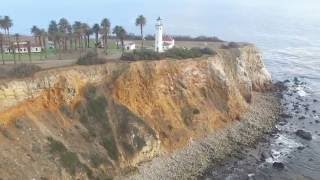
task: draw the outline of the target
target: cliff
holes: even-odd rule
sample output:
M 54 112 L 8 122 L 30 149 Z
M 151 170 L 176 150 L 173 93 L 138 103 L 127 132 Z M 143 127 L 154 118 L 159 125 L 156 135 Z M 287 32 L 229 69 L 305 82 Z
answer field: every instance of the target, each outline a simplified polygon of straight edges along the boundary
M 264 66 L 259 53 L 254 46 L 249 45 L 239 48 L 217 50 L 217 55 L 194 59 L 180 60 L 140 61 L 129 63 L 112 63 L 96 66 L 77 66 L 50 70 L 41 72 L 30 78 L 0 82 L 0 159 L 2 165 L 0 169 L 1 177 L 19 178 L 79 178 L 110 177 L 127 171 L 141 162 L 147 161 L 159 155 L 172 152 L 183 147 L 193 139 L 198 139 L 240 120 L 240 116 L 246 112 L 251 101 L 253 91 L 265 91 L 271 86 L 271 78 Z

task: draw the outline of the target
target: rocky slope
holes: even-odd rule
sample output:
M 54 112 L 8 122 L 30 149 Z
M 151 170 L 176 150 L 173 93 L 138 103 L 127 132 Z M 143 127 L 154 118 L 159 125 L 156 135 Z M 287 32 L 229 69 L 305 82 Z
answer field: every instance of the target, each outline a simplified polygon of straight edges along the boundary
M 0 173 L 2 178 L 23 179 L 39 178 L 46 179 L 63 179 L 78 178 L 82 179 L 105 178 L 129 171 L 139 163 L 150 160 L 159 155 L 172 152 L 185 146 L 193 139 L 197 139 L 240 120 L 240 116 L 246 112 L 251 101 L 253 91 L 265 91 L 271 86 L 271 79 L 262 62 L 260 54 L 254 46 L 248 45 L 240 48 L 224 49 L 217 50 L 218 54 L 214 56 L 183 60 L 142 61 L 130 63 L 110 63 L 103 65 L 86 67 L 77 66 L 52 70 L 41 72 L 30 78 L 0 82 L 0 168 Z

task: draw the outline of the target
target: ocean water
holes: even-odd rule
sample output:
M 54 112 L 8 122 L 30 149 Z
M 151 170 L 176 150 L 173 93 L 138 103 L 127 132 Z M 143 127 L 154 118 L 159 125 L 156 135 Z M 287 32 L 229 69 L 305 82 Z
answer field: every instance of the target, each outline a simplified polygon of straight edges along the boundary
M 243 159 L 235 160 L 228 162 L 220 167 L 213 168 L 206 179 L 256 179 L 307 179 L 320 180 L 320 76 L 320 22 L 313 19 L 308 19 L 281 17 L 272 16 L 272 12 L 242 23 L 230 24 L 232 31 L 226 31 L 222 28 L 217 30 L 220 37 L 224 37 L 228 40 L 244 41 L 255 43 L 263 54 L 264 62 L 267 68 L 272 75 L 274 81 L 282 81 L 289 80 L 287 84 L 288 90 L 284 92 L 282 103 L 284 109 L 284 113 L 291 116 L 288 118 L 281 118 L 277 126 L 278 132 L 264 142 L 257 146 L 258 150 L 253 148 L 247 150 Z M 298 137 L 295 133 L 297 129 L 301 129 L 311 133 L 313 139 L 308 141 Z M 270 153 L 270 157 L 265 161 L 260 161 L 260 157 L 257 151 Z M 273 162 L 282 162 L 286 168 L 281 170 L 273 168 Z M 256 157 L 252 156 L 252 151 L 256 153 Z

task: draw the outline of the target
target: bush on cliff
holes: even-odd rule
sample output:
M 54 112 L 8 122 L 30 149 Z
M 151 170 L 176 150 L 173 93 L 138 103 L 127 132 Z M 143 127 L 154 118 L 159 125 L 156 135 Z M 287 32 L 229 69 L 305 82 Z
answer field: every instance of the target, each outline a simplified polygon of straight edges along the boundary
M 105 64 L 106 62 L 106 60 L 101 58 L 99 58 L 97 53 L 92 51 L 87 52 L 84 56 L 79 58 L 77 62 L 78 65 L 90 65 L 101 64 Z
M 224 44 L 220 47 L 223 49 L 240 48 L 242 46 L 238 43 L 234 42 L 229 42 L 226 46 L 226 44 Z
M 136 50 L 132 52 L 124 53 L 121 58 L 121 60 L 127 60 L 131 61 L 142 60 L 160 60 L 165 58 L 182 59 L 195 58 L 200 57 L 204 55 L 214 55 L 217 53 L 216 52 L 209 48 L 193 48 L 189 49 L 185 48 L 173 48 L 163 53 L 159 53 L 155 52 L 152 50 L 144 49 L 140 50 Z
M 20 64 L 18 65 L 17 65 L 9 71 L 9 76 L 11 77 L 15 77 L 19 78 L 31 76 L 37 72 L 41 70 L 41 67 L 38 66 L 33 64 Z

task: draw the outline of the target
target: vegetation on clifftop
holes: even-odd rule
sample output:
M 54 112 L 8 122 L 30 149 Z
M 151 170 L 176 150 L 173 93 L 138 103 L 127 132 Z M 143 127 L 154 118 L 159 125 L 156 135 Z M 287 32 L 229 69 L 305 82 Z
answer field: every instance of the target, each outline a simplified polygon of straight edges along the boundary
M 102 64 L 106 63 L 106 60 L 98 57 L 98 54 L 92 51 L 87 52 L 84 56 L 79 58 L 77 62 L 78 65 L 87 65 Z
M 193 48 L 189 49 L 185 48 L 174 48 L 162 53 L 154 52 L 153 50 L 145 49 L 138 50 L 134 50 L 133 52 L 124 53 L 121 58 L 121 60 L 127 60 L 131 61 L 142 60 L 159 60 L 167 58 L 180 59 L 196 58 L 200 57 L 204 55 L 215 55 L 216 53 L 215 51 L 209 48 Z

